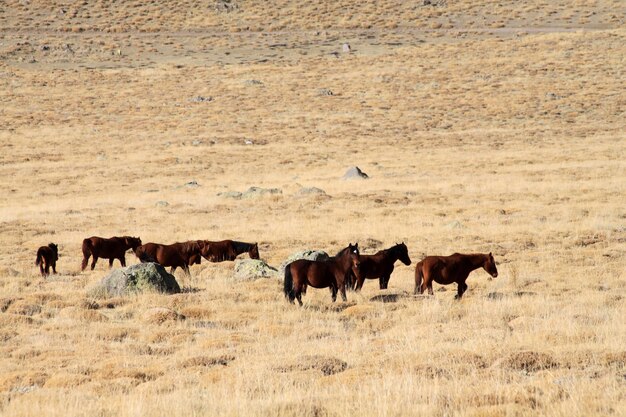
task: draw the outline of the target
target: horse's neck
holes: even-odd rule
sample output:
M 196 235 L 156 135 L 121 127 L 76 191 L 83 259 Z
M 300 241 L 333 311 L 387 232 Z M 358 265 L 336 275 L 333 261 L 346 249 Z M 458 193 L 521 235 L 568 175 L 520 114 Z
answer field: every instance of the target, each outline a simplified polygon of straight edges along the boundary
M 474 254 L 470 255 L 466 255 L 465 257 L 466 263 L 468 267 L 470 272 L 483 266 L 485 262 L 485 255 L 481 254 Z
M 351 263 L 350 255 L 348 254 L 341 254 L 343 255 L 334 257 L 335 263 L 334 261 L 335 266 L 343 271 L 347 271 L 350 267 Z
M 246 252 L 250 251 L 252 247 L 252 245 L 244 242 L 241 242 L 233 241 L 232 247 L 236 255 Z

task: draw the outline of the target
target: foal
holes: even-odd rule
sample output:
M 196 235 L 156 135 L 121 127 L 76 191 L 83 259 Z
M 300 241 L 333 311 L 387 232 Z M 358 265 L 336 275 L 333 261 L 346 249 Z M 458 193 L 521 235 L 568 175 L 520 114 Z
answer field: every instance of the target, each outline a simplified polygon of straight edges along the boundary
M 36 257 L 35 265 L 39 266 L 41 274 L 44 277 L 48 276 L 50 267 L 52 267 L 53 273 L 56 274 L 56 262 L 58 259 L 58 247 L 55 243 L 50 243 L 46 246 L 42 246 L 38 249 Z
M 460 299 L 468 287 L 465 282 L 469 275 L 472 271 L 481 267 L 493 277 L 497 277 L 498 273 L 494 259 L 492 254 L 462 254 L 456 253 L 449 256 L 429 256 L 425 258 L 416 265 L 415 276 L 415 287 L 414 294 L 423 294 L 428 287 L 429 294 L 433 296 L 432 282 L 434 281 L 443 285 L 447 285 L 456 282 L 458 285 L 458 292 L 456 298 Z

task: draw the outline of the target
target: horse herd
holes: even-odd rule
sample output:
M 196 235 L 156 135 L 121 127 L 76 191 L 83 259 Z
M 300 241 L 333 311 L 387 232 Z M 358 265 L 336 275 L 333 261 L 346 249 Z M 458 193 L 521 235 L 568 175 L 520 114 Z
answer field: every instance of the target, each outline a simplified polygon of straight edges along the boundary
M 407 247 L 404 243 L 400 243 L 371 255 L 361 255 L 357 243 L 351 243 L 334 256 L 323 260 L 298 259 L 288 264 L 285 269 L 283 290 L 286 298 L 292 303 L 296 300 L 302 306 L 302 294 L 305 294 L 308 286 L 316 288 L 330 288 L 333 303 L 339 291 L 343 301 L 347 301 L 346 288 L 358 291 L 362 288 L 365 279 L 379 279 L 379 289 L 386 289 L 393 271 L 395 262 L 399 260 L 407 266 L 411 264 Z M 83 240 L 82 245 L 83 258 L 81 267 L 84 271 L 92 257 L 91 270 L 95 268 L 98 258 L 109 259 L 110 268 L 116 258 L 122 266 L 126 266 L 125 253 L 131 249 L 141 262 L 156 262 L 165 267 L 170 266 L 172 274 L 179 266 L 190 276 L 189 266 L 200 263 L 202 257 L 211 262 L 233 261 L 240 254 L 247 252 L 251 259 L 259 259 L 258 244 L 228 240 L 220 241 L 196 240 L 171 244 L 142 243 L 140 238 L 127 236 L 104 238 L 94 236 Z M 466 281 L 471 271 L 482 268 L 494 278 L 499 276 L 492 253 L 463 254 L 456 253 L 449 256 L 427 256 L 416 264 L 414 294 L 423 294 L 427 289 L 429 294 L 433 296 L 432 281 L 442 285 L 458 283 L 456 298 L 461 298 L 468 287 Z M 58 258 L 58 248 L 56 244 L 51 243 L 38 249 L 35 264 L 39 266 L 42 276 L 48 276 L 50 267 L 56 274 L 56 262 Z

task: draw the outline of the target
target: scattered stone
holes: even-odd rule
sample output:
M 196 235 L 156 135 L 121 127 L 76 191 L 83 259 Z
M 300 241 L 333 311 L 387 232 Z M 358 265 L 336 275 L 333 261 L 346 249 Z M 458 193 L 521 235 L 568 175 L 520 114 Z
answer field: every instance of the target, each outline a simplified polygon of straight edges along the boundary
M 169 206 L 169 203 L 166 201 L 160 200 L 162 201 L 158 201 L 155 205 L 157 207 L 165 207 Z
M 298 196 L 317 195 L 327 195 L 325 191 L 319 188 L 315 187 L 302 187 L 294 194 Z
M 279 277 L 282 279 L 284 276 L 284 271 L 286 266 L 296 260 L 300 259 L 304 259 L 316 261 L 328 260 L 329 256 L 326 252 L 322 251 L 314 250 L 303 250 L 292 254 L 280 265 L 279 270 Z
M 391 293 L 387 294 L 380 294 L 370 298 L 370 301 L 375 302 L 390 303 L 394 303 L 398 302 L 401 298 L 405 298 L 407 294 L 401 293 Z
M 199 184 L 196 180 L 192 180 L 192 181 L 186 183 L 185 186 L 189 188 L 198 188 L 200 186 Z
M 209 102 L 213 101 L 213 98 L 210 96 L 205 97 L 203 96 L 197 96 L 190 99 L 188 100 L 191 102 L 198 102 L 196 103 L 205 102 Z
M 332 91 L 329 89 L 325 88 L 321 88 L 317 90 L 317 94 L 320 96 L 332 96 L 334 95 Z
M 47 45 L 42 45 L 41 47 L 41 51 L 49 51 L 50 49 L 51 48 Z
M 254 144 L 252 140 L 246 139 L 244 141 L 245 146 L 246 145 L 252 145 Z
M 562 97 L 554 93 L 550 92 L 548 93 L 546 93 L 546 98 L 552 100 L 557 100 L 562 98 Z
M 161 307 L 156 307 L 147 310 L 143 313 L 142 318 L 142 322 L 150 324 L 161 324 L 167 321 L 173 321 L 184 320 L 184 317 L 173 310 L 167 308 Z
M 203 144 L 203 141 L 199 140 L 193 140 L 192 142 L 192 146 L 198 146 Z
M 351 52 L 351 48 L 349 44 L 348 43 L 344 43 L 342 46 L 342 51 L 345 53 L 349 53 Z
M 221 192 L 217 194 L 217 196 L 227 198 L 237 199 L 241 199 L 242 197 L 242 193 L 237 191 L 229 191 L 225 192 Z
M 362 171 L 359 167 L 355 166 L 348 169 L 342 178 L 345 180 L 354 179 L 368 179 L 369 177 L 367 174 Z
M 249 189 L 242 193 L 241 198 L 255 198 L 267 195 L 273 195 L 282 194 L 282 190 L 278 188 L 268 188 L 254 187 L 250 187 Z
M 124 268 L 116 269 L 102 279 L 101 282 L 89 291 L 90 297 L 97 298 L 103 298 L 126 295 L 132 293 L 147 291 L 152 291 L 168 293 L 179 293 L 181 289 L 174 276 L 168 273 L 162 265 L 150 262 L 146 263 L 137 264 Z
M 456 220 L 446 225 L 445 227 L 449 229 L 462 229 L 465 227 L 458 221 Z
M 263 85 L 263 82 L 260 81 L 255 79 L 245 80 L 245 85 L 252 86 L 256 86 Z
M 273 278 L 278 277 L 278 270 L 261 260 L 253 259 L 239 259 L 241 260 L 236 260 L 234 268 L 234 279 L 242 281 L 249 280 L 255 280 L 259 278 Z
M 342 372 L 347 369 L 348 365 L 345 361 L 336 358 L 319 355 L 309 355 L 297 359 L 295 363 L 277 367 L 276 371 L 281 372 L 306 371 L 311 369 L 320 371 L 325 375 L 331 375 Z

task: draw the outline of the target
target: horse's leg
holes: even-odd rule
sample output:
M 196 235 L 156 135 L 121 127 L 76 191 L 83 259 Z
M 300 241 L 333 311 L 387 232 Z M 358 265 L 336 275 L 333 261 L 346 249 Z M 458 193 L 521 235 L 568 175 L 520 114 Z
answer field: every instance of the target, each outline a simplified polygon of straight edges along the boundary
M 345 282 L 343 282 L 340 286 L 340 291 L 343 302 L 347 302 L 346 290 L 345 286 Z
M 455 298 L 457 299 L 461 299 L 464 293 L 467 289 L 468 287 L 464 280 L 460 282 L 458 282 L 458 285 L 457 294 Z
M 53 271 L 53 274 L 57 274 L 56 267 L 56 262 L 52 262 L 51 266 Z
M 338 289 L 336 283 L 332 283 L 334 284 L 331 284 L 330 288 L 332 300 L 332 302 L 334 302 L 336 301 Z
M 45 277 L 44 264 L 44 262 L 46 261 L 42 260 L 39 265 L 41 275 Z
M 45 269 L 45 276 L 48 276 L 49 275 L 50 267 L 50 263 L 46 262 Z
M 122 267 L 126 267 L 125 257 L 124 253 L 119 259 L 121 263 Z
M 94 253 L 93 255 L 91 267 L 91 270 L 94 270 L 96 263 L 98 259 L 98 258 Z
M 81 270 L 84 271 L 86 268 L 87 267 L 90 255 L 88 254 L 84 254 L 84 258 L 83 258 L 81 266 Z
M 170 274 L 171 274 L 173 275 L 175 270 L 176 270 L 177 267 L 176 266 L 172 266 L 170 269 Z
M 113 257 L 109 259 L 109 268 L 112 268 L 115 257 L 114 259 Z

